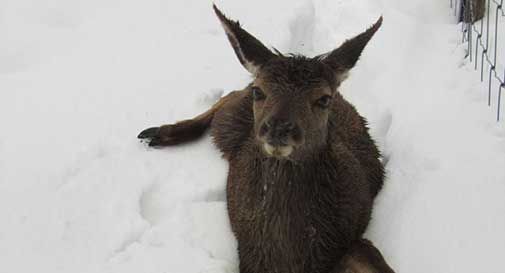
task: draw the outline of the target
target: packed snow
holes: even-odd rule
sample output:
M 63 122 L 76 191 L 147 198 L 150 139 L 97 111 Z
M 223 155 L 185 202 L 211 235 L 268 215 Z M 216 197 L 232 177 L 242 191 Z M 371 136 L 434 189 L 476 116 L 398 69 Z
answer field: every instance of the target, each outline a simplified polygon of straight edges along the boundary
M 207 1 L 127 0 L 3 0 L 0 4 L 0 212 L 0 272 L 20 273 L 29 272 L 208 273 L 237 272 L 236 243 L 229 227 L 224 193 L 227 165 L 208 137 L 189 145 L 151 150 L 135 138 L 139 131 L 150 126 L 170 123 L 194 116 L 205 110 L 222 95 L 246 85 L 251 77 L 240 65 Z M 387 170 L 387 182 L 377 200 L 372 221 L 366 235 L 379 247 L 396 272 L 503 273 L 505 246 L 505 123 L 495 123 L 495 110 L 487 107 L 487 95 L 472 64 L 463 58 L 465 46 L 460 44 L 460 33 L 447 0 L 325 0 L 239 1 L 223 0 L 215 3 L 229 16 L 240 20 L 244 27 L 265 43 L 282 51 L 314 55 L 328 51 L 369 26 L 382 14 L 385 22 L 369 45 L 341 91 L 370 122 L 373 136 L 379 143 Z

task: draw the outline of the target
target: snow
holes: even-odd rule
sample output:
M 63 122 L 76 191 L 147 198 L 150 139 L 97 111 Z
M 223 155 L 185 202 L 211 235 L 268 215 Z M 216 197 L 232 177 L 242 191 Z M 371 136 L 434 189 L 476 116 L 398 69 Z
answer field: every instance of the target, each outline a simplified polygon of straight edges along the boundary
M 138 1 L 100 0 L 2 0 L 0 7 L 0 125 L 0 272 L 144 272 L 148 273 L 237 272 L 236 243 L 229 228 L 224 193 L 227 165 L 207 137 L 193 144 L 163 149 L 149 149 L 135 138 L 141 129 L 191 117 L 205 110 L 222 94 L 244 86 L 251 78 L 237 60 L 208 2 L 192 0 L 182 2 L 155 0 Z M 372 222 L 366 235 L 377 245 L 396 272 L 503 272 L 501 261 L 505 252 L 505 147 L 505 125 L 495 122 L 495 109 L 486 107 L 487 95 L 472 64 L 463 59 L 465 46 L 459 44 L 461 36 L 446 0 L 358 0 L 236 1 L 224 0 L 217 3 L 229 17 L 237 19 L 261 40 L 283 52 L 298 52 L 312 56 L 332 49 L 346 39 L 364 30 L 382 14 L 385 20 L 382 28 L 372 40 L 341 91 L 367 117 L 387 163 L 387 183 L 377 200 Z

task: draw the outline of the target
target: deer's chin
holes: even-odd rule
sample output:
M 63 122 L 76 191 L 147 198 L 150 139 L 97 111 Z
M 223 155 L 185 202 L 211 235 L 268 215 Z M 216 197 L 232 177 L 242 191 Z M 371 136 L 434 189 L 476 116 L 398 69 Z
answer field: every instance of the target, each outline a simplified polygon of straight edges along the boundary
M 267 155 L 274 157 L 281 158 L 285 158 L 289 156 L 293 151 L 293 146 L 289 145 L 281 146 L 274 146 L 267 143 L 263 143 L 263 148 Z

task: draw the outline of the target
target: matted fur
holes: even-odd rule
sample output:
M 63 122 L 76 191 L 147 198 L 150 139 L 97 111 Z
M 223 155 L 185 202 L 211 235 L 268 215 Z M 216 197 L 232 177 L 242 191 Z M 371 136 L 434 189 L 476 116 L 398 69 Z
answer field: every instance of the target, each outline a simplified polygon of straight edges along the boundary
M 237 238 L 241 273 L 393 273 L 373 244 L 361 238 L 369 223 L 374 199 L 382 187 L 384 179 L 384 169 L 379 159 L 380 154 L 368 131 L 366 120 L 339 94 L 337 90 L 347 71 L 354 66 L 366 44 L 381 25 L 382 17 L 375 25 L 328 54 L 314 58 L 292 55 L 271 54 L 258 40 L 241 28 L 239 24 L 228 19 L 215 7 L 214 8 L 240 61 L 255 77 L 254 81 L 242 90 L 231 92 L 210 109 L 198 117 L 171 125 L 150 128 L 140 133 L 139 138 L 148 138 L 152 146 L 167 146 L 197 139 L 209 128 L 215 144 L 229 163 L 227 186 L 228 211 L 233 232 Z M 258 136 L 258 129 L 271 118 L 281 119 L 291 122 L 296 129 L 285 133 L 294 139 L 293 153 L 285 157 L 270 156 L 262 148 L 265 140 Z M 317 105 L 319 96 L 331 96 L 330 104 L 322 108 Z M 253 98 L 253 88 L 265 88 L 265 99 Z

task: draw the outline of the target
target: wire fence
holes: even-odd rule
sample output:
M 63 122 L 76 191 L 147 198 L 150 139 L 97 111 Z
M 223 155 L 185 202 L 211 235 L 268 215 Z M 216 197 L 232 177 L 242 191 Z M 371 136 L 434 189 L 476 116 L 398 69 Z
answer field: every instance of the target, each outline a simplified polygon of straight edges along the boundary
M 454 0 L 450 0 L 450 4 L 455 16 L 461 24 L 462 38 L 462 42 L 467 44 L 466 56 L 474 65 L 474 69 L 480 72 L 480 78 L 481 82 L 487 81 L 487 102 L 490 107 L 496 107 L 496 118 L 499 122 L 501 108 L 502 92 L 505 88 L 505 65 L 503 53 L 505 50 L 505 40 L 499 44 L 499 38 L 505 39 L 505 13 L 503 4 L 503 0 Z M 477 4 L 478 1 L 482 2 Z

